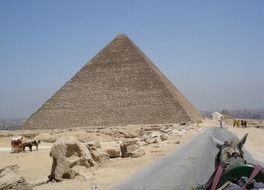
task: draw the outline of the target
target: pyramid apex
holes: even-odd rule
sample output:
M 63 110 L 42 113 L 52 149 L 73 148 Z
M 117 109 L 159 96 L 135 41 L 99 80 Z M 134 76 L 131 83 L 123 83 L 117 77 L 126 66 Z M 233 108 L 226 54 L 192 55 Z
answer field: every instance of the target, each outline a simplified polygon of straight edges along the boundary
M 119 39 L 128 39 L 128 36 L 126 34 L 120 33 L 122 34 L 119 34 L 114 38 Z

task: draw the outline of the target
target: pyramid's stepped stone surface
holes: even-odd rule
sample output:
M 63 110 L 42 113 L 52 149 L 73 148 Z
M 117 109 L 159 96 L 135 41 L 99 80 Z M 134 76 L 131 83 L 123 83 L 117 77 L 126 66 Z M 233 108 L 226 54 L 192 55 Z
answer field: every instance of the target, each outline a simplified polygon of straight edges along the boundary
M 163 75 L 157 67 L 153 64 L 151 60 L 150 60 L 141 52 L 145 58 L 145 59 L 149 61 L 146 63 L 150 64 L 155 71 L 158 76 L 159 76 L 161 81 L 163 82 L 166 87 L 174 97 L 176 100 L 182 107 L 191 119 L 193 121 L 197 121 L 202 119 L 203 117 L 193 106 L 183 95 L 167 78 Z
M 124 35 L 119 35 L 109 44 L 102 50 L 87 64 L 68 82 L 36 112 L 34 113 L 24 125 L 23 128 L 61 128 L 91 126 L 128 125 L 126 124 L 150 124 L 183 122 L 200 119 L 201 115 L 169 81 L 161 73 L 141 51 Z

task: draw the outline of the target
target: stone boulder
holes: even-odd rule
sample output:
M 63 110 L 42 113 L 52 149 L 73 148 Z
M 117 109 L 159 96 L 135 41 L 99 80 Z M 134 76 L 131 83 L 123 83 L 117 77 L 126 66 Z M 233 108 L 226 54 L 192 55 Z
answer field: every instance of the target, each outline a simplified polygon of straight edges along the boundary
M 120 149 L 121 148 L 110 148 L 104 151 L 108 154 L 110 158 L 117 158 L 121 156 Z
M 87 147 L 91 154 L 94 161 L 100 164 L 104 164 L 102 163 L 109 161 L 109 155 L 106 153 L 102 151 L 101 143 L 98 141 L 88 141 L 90 142 L 86 142 L 85 145 Z
M 19 167 L 18 165 L 10 165 L 12 166 L 7 166 L 1 169 L 0 170 L 0 189 L 3 190 L 32 190 L 32 188 L 25 180 L 25 179 L 17 174 L 17 171 Z
M 75 177 L 77 175 L 82 175 L 77 171 L 84 170 L 82 171 L 87 171 L 87 169 L 95 165 L 94 161 L 93 161 L 91 153 L 89 151 L 86 146 L 74 137 L 72 136 L 63 136 L 58 139 L 53 145 L 50 152 L 50 156 L 53 158 L 53 162 L 51 172 L 49 179 L 51 180 L 55 179 L 56 181 L 60 181 L 64 179 L 71 179 Z
M 104 152 L 106 152 L 109 156 L 111 158 L 116 158 L 121 157 L 120 146 L 120 142 L 107 142 L 103 144 L 102 143 L 102 148 Z
M 137 137 L 137 134 L 133 133 L 134 132 L 124 131 L 119 131 L 120 134 L 124 135 L 124 138 L 133 138 Z
M 161 134 L 159 132 L 153 131 L 155 132 L 151 132 L 151 133 L 147 135 L 143 135 L 145 136 L 143 137 L 145 142 L 148 144 L 159 143 L 163 140 L 161 140 Z
M 176 129 L 174 129 L 170 131 L 169 130 L 168 135 L 174 136 L 178 136 L 180 137 L 184 135 L 185 135 L 186 131 L 187 130 Z
M 125 142 L 124 140 L 120 146 L 121 152 L 123 158 L 130 157 L 134 158 L 136 157 L 140 157 L 144 155 L 145 155 L 145 153 L 143 149 L 137 144 L 137 140 L 126 140 Z
M 167 131 L 169 128 L 169 126 L 162 126 L 160 130 L 160 132 L 165 133 L 167 133 Z
M 152 125 L 150 126 L 144 127 L 144 130 L 147 131 L 158 131 L 163 127 L 160 125 Z
M 90 151 L 100 149 L 102 148 L 100 142 L 98 141 L 89 141 L 85 143 L 85 145 L 89 150 Z
M 161 141 L 169 140 L 168 139 L 168 135 L 164 134 L 162 134 L 160 135 Z
M 108 161 L 109 161 L 109 154 L 106 153 L 101 150 L 103 149 L 95 149 L 97 150 L 92 150 L 91 153 L 92 157 L 94 161 L 100 164 L 102 164 Z

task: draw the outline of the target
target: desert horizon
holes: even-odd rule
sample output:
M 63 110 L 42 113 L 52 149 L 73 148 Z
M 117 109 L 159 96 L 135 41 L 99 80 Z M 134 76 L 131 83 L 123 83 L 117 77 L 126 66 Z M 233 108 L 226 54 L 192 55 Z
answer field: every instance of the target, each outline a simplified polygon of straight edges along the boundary
M 235 190 L 264 190 L 264 85 L 263 81 L 264 59 L 263 53 L 264 47 L 264 1 L 259 0 L 253 1 L 242 0 L 238 1 L 127 1 L 35 1 L 1 0 L 0 5 L 0 90 L 0 190 Z

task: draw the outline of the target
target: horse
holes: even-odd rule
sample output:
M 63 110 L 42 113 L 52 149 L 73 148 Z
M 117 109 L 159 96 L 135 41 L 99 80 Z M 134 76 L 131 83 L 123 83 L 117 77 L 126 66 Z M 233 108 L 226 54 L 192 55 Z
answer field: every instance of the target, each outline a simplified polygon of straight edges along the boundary
M 249 133 L 245 134 L 241 140 L 239 140 L 235 137 L 231 138 L 229 141 L 227 140 L 223 142 L 220 140 L 212 136 L 211 137 L 211 138 L 213 142 L 219 150 L 215 158 L 215 168 L 216 168 L 220 165 L 224 168 L 234 164 L 245 164 L 246 162 L 245 158 L 244 157 L 244 153 L 242 149 L 247 139 L 248 134 Z
M 32 140 L 34 141 L 29 141 L 22 143 L 22 147 L 24 148 L 22 148 L 25 153 L 25 148 L 28 147 L 29 147 L 29 150 L 32 151 L 32 147 L 35 146 L 37 151 L 38 149 L 38 145 L 39 145 L 41 141 L 39 140 Z
M 264 171 L 261 165 L 248 164 L 244 157 L 244 153 L 242 149 L 247 139 L 248 134 L 246 134 L 239 140 L 235 137 L 234 137 L 228 141 L 222 141 L 214 137 L 210 137 L 218 149 L 218 152 L 215 157 L 215 170 L 211 176 L 206 184 L 197 187 L 196 189 L 201 190 L 214 190 L 218 189 L 225 190 L 235 190 L 256 189 L 264 189 Z

